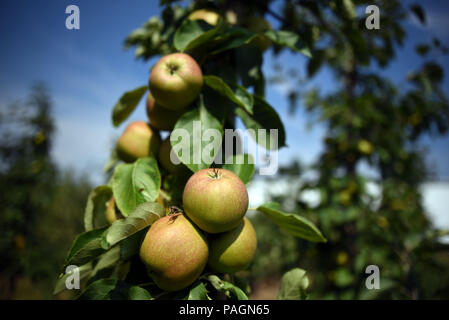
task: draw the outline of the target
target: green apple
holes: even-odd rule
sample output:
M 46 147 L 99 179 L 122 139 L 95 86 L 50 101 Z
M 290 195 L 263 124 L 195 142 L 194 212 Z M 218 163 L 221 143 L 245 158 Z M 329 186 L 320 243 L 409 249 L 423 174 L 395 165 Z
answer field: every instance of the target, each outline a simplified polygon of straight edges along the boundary
M 159 130 L 172 130 L 174 127 L 178 119 L 185 113 L 186 109 L 172 110 L 163 107 L 157 103 L 151 93 L 147 96 L 146 106 L 146 110 L 150 125 L 152 127 Z
M 258 35 L 252 42 L 263 52 L 267 50 L 272 44 L 272 41 L 263 34 L 264 32 L 272 29 L 270 24 L 268 21 L 261 17 L 257 16 L 253 16 L 249 17 L 247 21 L 246 20 L 248 30 L 254 33 L 257 33 Z
M 106 209 L 106 220 L 107 220 L 110 225 L 118 219 L 122 218 L 122 216 L 118 210 L 116 206 L 114 197 L 113 197 L 107 202 Z
M 200 170 L 190 177 L 185 186 L 183 194 L 183 204 L 184 210 L 188 217 L 201 229 L 209 233 L 216 233 L 225 232 L 237 227 L 243 218 L 248 208 L 248 195 L 247 190 L 244 184 L 237 175 L 228 170 L 222 169 L 214 169 L 210 168 Z
M 214 11 L 206 9 L 200 9 L 193 11 L 187 18 L 190 20 L 203 20 L 209 24 L 213 26 L 216 26 L 219 20 L 220 16 L 219 14 Z
M 238 227 L 227 232 L 209 236 L 209 249 L 210 251 L 208 263 L 212 270 L 222 273 L 234 273 L 246 269 L 253 259 L 257 246 L 257 239 L 255 231 L 250 221 L 245 217 L 240 223 Z
M 147 123 L 143 121 L 136 121 L 129 124 L 118 140 L 116 148 L 119 157 L 126 162 L 132 162 L 139 158 L 157 154 L 160 143 L 160 138 L 158 133 L 153 131 Z
M 157 103 L 170 110 L 178 110 L 183 109 L 193 102 L 200 92 L 203 84 L 203 77 L 201 69 L 196 61 L 190 56 L 183 53 L 174 53 L 162 57 L 156 64 L 151 71 L 149 82 L 150 91 Z
M 206 266 L 209 252 L 207 241 L 205 237 L 198 228 L 191 223 L 183 214 L 173 214 L 161 218 L 154 223 L 149 229 L 146 234 L 140 249 L 140 257 L 147 269 L 149 276 L 153 279 L 157 286 L 166 291 L 175 291 L 180 290 L 189 286 L 199 277 Z

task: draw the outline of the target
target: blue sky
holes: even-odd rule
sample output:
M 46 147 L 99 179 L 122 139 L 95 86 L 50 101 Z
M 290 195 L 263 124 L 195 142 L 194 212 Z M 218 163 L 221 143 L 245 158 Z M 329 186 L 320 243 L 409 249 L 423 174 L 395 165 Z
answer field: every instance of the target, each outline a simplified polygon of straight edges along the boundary
M 135 59 L 133 50 L 123 51 L 123 40 L 133 30 L 141 26 L 149 17 L 159 14 L 158 1 L 116 1 L 84 0 L 80 1 L 46 0 L 37 1 L 9 0 L 0 3 L 0 62 L 1 66 L 0 81 L 0 104 L 4 106 L 16 100 L 25 98 L 32 83 L 38 80 L 45 80 L 50 88 L 54 102 L 57 130 L 53 152 L 55 159 L 61 167 L 74 169 L 80 172 L 89 172 L 89 176 L 97 182 L 101 181 L 101 168 L 108 158 L 110 147 L 126 125 L 113 129 L 111 121 L 111 108 L 123 92 L 147 83 L 149 69 L 156 60 L 144 62 Z M 287 128 L 287 142 L 290 148 L 280 151 L 281 163 L 286 163 L 295 157 L 309 163 L 319 154 L 324 127 L 318 126 L 306 130 L 308 116 L 300 108 L 294 117 L 289 116 L 285 91 L 289 84 L 268 87 L 267 100 L 277 109 Z M 449 10 L 449 3 L 445 1 L 426 1 L 425 5 L 428 10 L 428 26 L 423 28 L 413 19 L 406 24 L 409 34 L 405 47 L 399 51 L 398 59 L 384 72 L 396 82 L 402 82 L 407 72 L 418 67 L 413 49 L 415 44 L 438 36 L 449 46 L 449 22 L 445 15 Z M 421 143 L 429 148 L 428 160 L 440 177 L 449 177 L 449 136 L 443 138 L 425 137 Z M 81 12 L 81 30 L 69 30 L 65 28 L 65 8 L 72 3 L 78 5 Z M 284 65 L 297 65 L 302 71 L 307 58 L 286 52 L 277 58 Z M 322 71 L 313 81 L 322 88 L 331 88 L 335 85 L 328 71 Z M 275 59 L 270 52 L 266 52 L 264 62 L 264 69 L 267 74 L 273 74 L 272 65 Z M 128 121 L 146 119 L 143 101 Z M 449 70 L 448 57 L 438 59 Z M 446 78 L 445 88 L 449 88 L 449 82 Z

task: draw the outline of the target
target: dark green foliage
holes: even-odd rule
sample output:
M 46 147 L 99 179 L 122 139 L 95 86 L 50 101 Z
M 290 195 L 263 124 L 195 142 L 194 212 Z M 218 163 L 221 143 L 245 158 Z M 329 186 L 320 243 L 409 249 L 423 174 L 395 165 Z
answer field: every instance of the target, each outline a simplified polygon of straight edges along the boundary
M 378 66 L 385 67 L 394 62 L 398 46 L 402 45 L 406 34 L 404 26 L 409 10 L 398 1 L 373 1 L 381 10 L 381 29 L 374 32 L 364 28 L 364 16 L 348 19 L 350 4 L 364 8 L 365 3 L 354 1 L 285 1 L 283 15 L 267 12 L 280 21 L 285 29 L 299 32 L 312 49 L 307 71 L 310 78 L 325 67 L 333 72 L 336 87 L 324 95 L 317 89 L 297 89 L 301 86 L 293 86 L 289 96 L 294 98 L 303 97 L 304 107 L 328 128 L 323 141 L 324 149 L 317 162 L 310 168 L 318 174 L 317 178 L 305 178 L 301 186 L 277 200 L 303 214 L 316 223 L 329 240 L 325 245 L 300 242 L 293 244 L 298 265 L 308 270 L 311 278 L 311 296 L 315 298 L 336 299 L 391 299 L 448 298 L 449 279 L 446 275 L 449 264 L 447 254 L 449 247 L 439 242 L 440 232 L 432 227 L 423 207 L 419 186 L 430 175 L 423 159 L 424 152 L 416 142 L 421 136 L 429 134 L 445 134 L 449 127 L 449 105 L 441 87 L 445 71 L 436 61 L 422 60 L 409 75 L 402 76 L 409 81 L 406 86 L 398 86 L 379 73 Z M 381 271 L 381 290 L 366 290 L 365 285 L 365 267 L 371 264 L 378 265 Z M 320 194 L 319 205 L 312 207 L 301 201 L 299 195 L 310 189 Z M 368 164 L 378 174 L 376 178 L 367 177 L 359 169 L 361 164 Z M 426 22 L 424 10 L 416 4 L 410 8 L 422 23 Z M 435 43 L 421 44 L 418 51 L 424 56 Z M 287 260 L 279 265 L 278 274 L 291 266 L 291 254 Z M 262 241 L 263 246 L 276 241 L 270 230 Z M 272 245 L 267 252 L 284 250 L 286 243 Z M 268 265 L 258 266 L 264 258 L 261 251 L 255 265 L 262 269 Z M 374 187 L 379 190 L 378 195 L 368 191 Z M 297 100 L 292 102 L 295 107 L 300 105 Z
M 50 156 L 54 127 L 52 116 L 52 102 L 47 88 L 42 84 L 37 84 L 32 90 L 27 102 L 2 107 L 0 115 L 1 126 L 0 151 L 0 229 L 2 236 L 0 240 L 0 298 L 50 298 L 55 276 L 60 272 L 59 267 L 64 260 L 66 252 L 74 235 L 82 230 L 82 211 L 90 187 L 87 179 L 76 177 L 69 173 L 58 172 Z M 34 289 L 27 293 L 21 292 L 17 285 L 30 280 Z

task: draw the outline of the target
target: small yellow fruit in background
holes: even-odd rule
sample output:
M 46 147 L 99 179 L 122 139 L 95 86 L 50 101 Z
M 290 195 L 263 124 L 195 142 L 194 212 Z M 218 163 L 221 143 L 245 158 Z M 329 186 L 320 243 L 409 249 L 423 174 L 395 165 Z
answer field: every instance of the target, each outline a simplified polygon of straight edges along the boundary
M 114 196 L 108 201 L 106 209 L 106 219 L 109 223 L 110 224 L 114 223 L 119 217 L 118 218 L 118 213 L 116 208 Z
M 247 21 L 247 26 L 248 30 L 254 33 L 256 33 L 259 35 L 253 41 L 254 44 L 263 52 L 267 50 L 272 44 L 272 41 L 264 35 L 263 34 L 264 32 L 272 29 L 272 28 L 269 22 L 263 18 L 258 16 L 251 16 Z
M 361 153 L 366 154 L 368 155 L 372 153 L 374 148 L 372 144 L 368 141 L 363 139 L 361 140 L 359 140 L 357 146 L 358 149 Z
M 188 17 L 189 20 L 202 20 L 213 26 L 216 26 L 219 20 L 220 16 L 219 14 L 214 11 L 206 9 L 200 9 L 191 13 Z

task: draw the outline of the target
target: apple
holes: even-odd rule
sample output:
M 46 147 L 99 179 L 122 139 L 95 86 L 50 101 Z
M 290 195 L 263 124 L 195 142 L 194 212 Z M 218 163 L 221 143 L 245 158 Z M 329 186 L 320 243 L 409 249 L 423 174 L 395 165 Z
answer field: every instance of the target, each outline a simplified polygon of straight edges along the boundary
M 185 108 L 194 101 L 200 92 L 203 84 L 203 77 L 201 69 L 196 61 L 189 55 L 182 53 L 174 53 L 162 57 L 156 64 L 151 71 L 149 82 L 150 91 L 157 103 L 170 110 L 179 110 Z
M 206 9 L 200 9 L 193 11 L 187 18 L 190 20 L 203 20 L 209 24 L 213 26 L 216 26 L 220 18 L 220 15 L 214 11 Z
M 257 239 L 255 231 L 250 221 L 245 217 L 240 223 L 238 227 L 230 231 L 210 236 L 209 239 L 209 247 L 210 253 L 208 263 L 211 269 L 217 272 L 224 273 L 234 273 L 246 269 L 253 259 L 257 246 Z
M 107 203 L 106 208 L 106 220 L 107 220 L 109 224 L 111 224 L 122 217 L 115 204 L 115 200 L 113 196 Z
M 160 138 L 158 133 L 153 131 L 147 123 L 143 121 L 136 121 L 129 124 L 117 141 L 116 149 L 119 157 L 126 162 L 132 162 L 138 158 L 143 157 L 147 157 L 151 155 L 156 155 L 158 151 L 160 143 Z
M 263 52 L 267 50 L 270 45 L 272 44 L 271 40 L 264 35 L 263 34 L 264 32 L 272 29 L 270 24 L 268 21 L 261 17 L 257 16 L 252 16 L 246 21 L 248 30 L 254 33 L 256 33 L 259 35 L 252 42 Z
M 159 151 L 158 158 L 159 162 L 163 168 L 167 170 L 169 173 L 173 174 L 177 174 L 182 173 L 188 170 L 186 166 L 181 163 L 177 164 L 175 164 L 171 161 L 170 154 L 172 149 L 170 141 L 170 136 L 167 137 L 167 138 L 162 141 Z
M 220 169 L 211 168 L 200 170 L 191 176 L 187 182 L 183 192 L 183 205 L 186 215 L 201 229 L 209 233 L 216 233 L 225 232 L 237 227 L 244 216 L 248 208 L 248 195 L 247 190 L 244 184 L 237 175 L 230 171 L 225 169 Z
M 174 127 L 178 119 L 185 113 L 186 109 L 172 110 L 163 107 L 157 103 L 151 93 L 147 96 L 146 106 L 146 110 L 150 125 L 152 127 L 159 130 L 172 130 Z
M 160 288 L 167 291 L 176 291 L 187 287 L 191 284 L 199 277 L 206 266 L 209 252 L 207 240 L 200 230 L 183 215 L 178 213 L 169 215 L 161 218 L 154 222 L 147 232 L 141 246 L 139 255 L 143 263 L 146 267 L 149 275 Z

